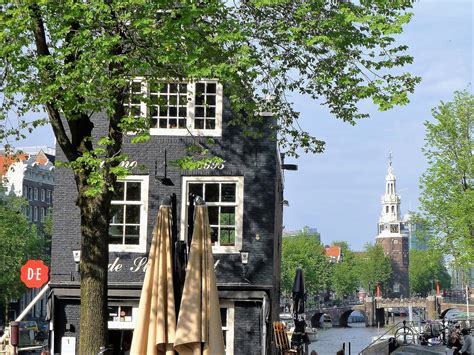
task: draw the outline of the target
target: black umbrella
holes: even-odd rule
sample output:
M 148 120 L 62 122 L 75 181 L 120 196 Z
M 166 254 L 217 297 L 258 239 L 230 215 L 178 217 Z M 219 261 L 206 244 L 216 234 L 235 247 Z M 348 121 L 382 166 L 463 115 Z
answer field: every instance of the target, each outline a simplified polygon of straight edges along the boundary
M 309 340 L 305 332 L 305 316 L 304 303 L 305 299 L 304 282 L 304 278 L 303 271 L 301 268 L 297 268 L 292 291 L 293 309 L 293 315 L 295 327 L 291 340 L 291 345 L 293 349 L 301 350 L 303 343 L 309 344 Z

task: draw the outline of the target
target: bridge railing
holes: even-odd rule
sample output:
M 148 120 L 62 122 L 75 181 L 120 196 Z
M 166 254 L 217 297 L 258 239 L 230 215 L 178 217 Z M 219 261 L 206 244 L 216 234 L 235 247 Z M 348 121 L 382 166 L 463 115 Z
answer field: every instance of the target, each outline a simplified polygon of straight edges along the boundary
M 452 296 L 450 297 L 443 297 L 442 300 L 443 303 L 462 304 L 466 304 L 467 301 L 465 297 L 461 296 Z M 474 304 L 474 298 L 470 297 L 468 302 L 471 304 Z

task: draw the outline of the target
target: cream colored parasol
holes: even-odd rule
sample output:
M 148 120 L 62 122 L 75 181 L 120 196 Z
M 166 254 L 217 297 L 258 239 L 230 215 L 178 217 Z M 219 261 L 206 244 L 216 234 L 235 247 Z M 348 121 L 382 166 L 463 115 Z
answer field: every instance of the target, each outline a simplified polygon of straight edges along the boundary
M 137 355 L 174 355 L 173 343 L 175 339 L 176 325 L 176 316 L 173 286 L 173 269 L 171 240 L 172 236 L 171 229 L 171 210 L 170 201 L 167 200 L 160 206 L 151 244 L 148 263 L 140 299 L 137 321 L 133 336 L 130 354 Z
M 224 355 L 225 351 L 220 314 L 220 310 L 212 252 L 211 239 L 207 207 L 201 198 L 196 198 L 194 227 L 182 298 L 180 308 L 175 339 L 175 349 L 182 355 Z

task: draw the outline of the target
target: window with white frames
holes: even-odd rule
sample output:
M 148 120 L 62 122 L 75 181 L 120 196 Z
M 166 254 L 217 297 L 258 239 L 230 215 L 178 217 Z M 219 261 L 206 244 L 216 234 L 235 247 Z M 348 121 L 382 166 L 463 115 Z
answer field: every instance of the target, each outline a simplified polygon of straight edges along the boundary
M 28 187 L 28 191 L 27 196 L 28 200 L 32 200 L 33 196 L 32 192 L 32 188 L 30 187 Z
M 113 329 L 132 329 L 135 327 L 136 321 L 138 314 L 138 304 L 130 304 L 112 303 L 108 305 L 108 328 Z
M 38 221 L 38 208 L 37 206 L 33 206 L 33 220 L 34 222 Z
M 126 107 L 129 115 L 133 117 L 145 116 L 149 118 L 150 126 L 150 134 L 155 135 L 190 135 L 220 136 L 222 131 L 222 85 L 215 80 L 210 80 L 195 82 L 164 82 L 156 80 L 147 80 L 135 79 L 130 85 L 128 101 Z
M 40 220 L 42 223 L 45 219 L 47 214 L 47 209 L 45 207 L 41 207 Z
M 182 213 L 181 230 L 183 239 L 188 238 L 187 233 L 188 220 L 193 217 L 188 215 L 189 211 L 190 195 L 203 197 L 208 208 L 209 221 L 211 229 L 211 237 L 214 253 L 239 253 L 242 245 L 243 203 L 243 177 L 214 176 L 198 177 L 183 177 Z
M 396 282 L 395 282 L 393 286 L 393 291 L 396 292 L 400 292 L 400 284 Z
M 124 180 L 118 181 L 118 186 L 111 204 L 111 219 L 109 227 L 109 250 L 116 252 L 138 252 L 142 253 L 146 251 L 147 216 L 148 198 L 148 186 L 149 180 L 148 176 L 138 176 L 127 176 Z
M 50 204 L 51 202 L 51 190 L 46 190 L 46 203 Z
M 234 303 L 232 302 L 220 301 L 220 309 L 223 335 L 225 347 L 225 355 L 234 355 Z
M 36 200 L 37 202 L 38 198 L 38 188 L 35 187 L 34 190 L 34 200 Z
M 41 189 L 40 193 L 40 197 L 41 201 L 43 201 L 44 203 L 45 199 L 45 189 Z

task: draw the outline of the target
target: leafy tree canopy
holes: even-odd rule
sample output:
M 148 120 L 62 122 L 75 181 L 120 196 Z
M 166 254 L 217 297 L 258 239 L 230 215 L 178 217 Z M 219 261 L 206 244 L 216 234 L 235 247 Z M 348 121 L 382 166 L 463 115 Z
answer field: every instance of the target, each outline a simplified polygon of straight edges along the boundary
M 43 243 L 42 238 L 38 236 L 34 227 L 29 225 L 24 213 L 24 209 L 28 207 L 24 199 L 11 195 L 2 195 L 2 191 L 0 191 L 0 285 L 0 303 L 4 306 L 8 305 L 9 300 L 19 298 L 26 289 L 20 279 L 20 271 L 21 267 L 27 260 L 31 259 L 42 258 L 44 255 Z
M 342 260 L 334 265 L 331 277 L 331 287 L 336 293 L 337 298 L 341 299 L 351 295 L 354 295 L 359 285 L 359 268 L 358 270 L 354 252 L 350 250 L 349 244 L 345 241 L 335 241 L 331 244 L 341 247 L 342 256 Z
M 467 267 L 472 267 L 474 259 L 474 191 L 473 187 L 474 177 L 474 97 L 470 92 L 464 91 L 455 93 L 453 101 L 439 104 L 433 111 L 433 120 L 425 122 L 426 132 L 425 145 L 423 151 L 428 160 L 429 167 L 420 180 L 420 186 L 422 191 L 420 200 L 423 217 L 428 221 L 436 236 L 432 242 L 433 247 L 442 249 L 445 254 L 453 255 L 457 264 Z
M 141 131 L 146 137 L 147 122 L 124 117 L 123 106 L 129 79 L 139 76 L 161 79 L 219 78 L 225 84 L 236 113 L 245 111 L 245 116 L 236 116 L 239 121 L 261 120 L 260 111 L 275 112 L 283 147 L 293 154 L 299 145 L 306 151 L 320 152 L 325 144 L 294 124 L 298 116 L 288 99 L 288 92 L 298 92 L 322 101 L 335 116 L 353 124 L 356 120 L 368 116 L 356 107 L 360 100 L 371 99 L 383 110 L 408 102 L 407 93 L 412 92 L 418 79 L 407 73 L 395 74 L 389 71 L 412 62 L 412 57 L 404 53 L 407 47 L 396 43 L 394 38 L 412 16 L 407 12 L 413 1 L 401 0 L 388 2 L 372 0 L 357 2 L 285 0 L 279 1 L 250 0 L 231 6 L 226 1 L 157 1 L 122 0 L 67 2 L 39 1 L 24 3 L 12 2 L 2 6 L 0 48 L 3 99 L 2 109 L 5 128 L 1 135 L 22 136 L 21 130 L 47 122 L 38 119 L 31 122 L 20 120 L 20 126 L 8 126 L 8 115 L 20 116 L 44 106 L 59 142 L 70 161 L 82 160 L 74 168 L 95 164 L 88 157 L 104 155 L 111 159 L 111 145 L 116 154 L 122 131 Z M 93 112 L 106 112 L 111 122 L 108 137 L 92 149 L 89 119 Z M 60 111 L 72 132 L 79 131 L 74 139 L 68 138 L 59 119 Z M 76 127 L 80 122 L 85 126 L 80 129 Z
M 430 293 L 436 286 L 437 280 L 440 284 L 441 288 L 450 288 L 450 277 L 444 265 L 444 261 L 442 253 L 436 250 L 410 250 L 409 278 L 410 290 L 411 293 L 420 294 L 424 296 Z
M 325 250 L 323 246 L 315 236 L 295 235 L 297 236 L 284 237 L 282 243 L 281 281 L 283 294 L 290 295 L 292 290 L 295 274 L 298 267 L 302 268 L 305 279 L 305 292 L 309 294 L 316 294 L 320 291 L 324 291 L 329 284 L 330 271 L 331 267 L 328 259 L 325 254 Z
M 383 247 L 377 244 L 375 246 L 369 243 L 364 246 L 365 251 L 356 255 L 356 260 L 359 277 L 359 286 L 360 286 L 372 293 L 377 282 L 380 282 L 382 286 L 382 290 L 386 289 L 389 286 L 392 275 L 392 267 L 390 258 L 384 254 Z

